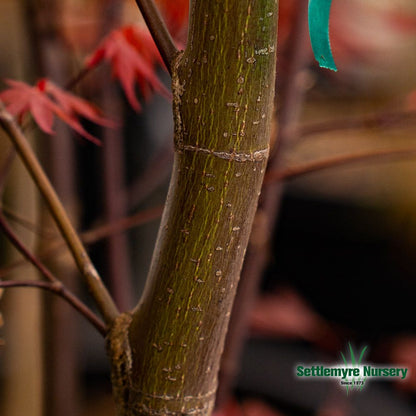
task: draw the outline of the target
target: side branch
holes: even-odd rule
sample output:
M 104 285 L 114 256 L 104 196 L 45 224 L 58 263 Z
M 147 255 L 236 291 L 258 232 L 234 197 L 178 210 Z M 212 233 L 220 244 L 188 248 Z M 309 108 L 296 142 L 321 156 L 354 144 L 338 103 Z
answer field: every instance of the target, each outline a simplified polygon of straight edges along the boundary
M 156 44 L 164 62 L 170 74 L 172 74 L 172 63 L 178 51 L 170 34 L 155 4 L 153 0 L 135 0 L 142 14 L 147 25 Z
M 11 146 L 11 150 L 9 150 L 2 167 L 1 166 L 0 173 L 0 196 L 2 195 L 6 181 L 8 175 L 10 171 L 15 158 L 16 153 L 14 148 L 12 147 Z
M 46 202 L 51 213 L 72 254 L 81 273 L 84 277 L 95 301 L 104 319 L 107 324 L 111 323 L 117 317 L 119 313 L 111 296 L 103 284 L 101 279 L 86 251 L 80 239 L 72 225 L 64 208 L 32 149 L 23 133 L 11 115 L 5 110 L 3 106 L 0 106 L 0 124 L 5 131 L 9 136 L 21 158 Z
M 154 220 L 161 217 L 164 206 L 158 206 L 156 207 L 147 209 L 137 213 L 129 217 L 124 218 L 111 223 L 105 224 L 79 234 L 84 244 L 90 245 L 115 233 L 119 233 Z M 50 248 L 41 252 L 38 257 L 42 260 L 52 256 L 60 254 L 62 250 L 66 247 L 65 243 L 61 241 L 57 242 L 53 240 Z M 0 269 L 0 279 L 6 276 L 13 271 L 27 263 L 23 260 L 18 260 Z
M 413 124 L 416 119 L 416 111 L 398 111 L 396 112 L 384 112 L 380 113 L 334 120 L 323 122 L 312 123 L 301 126 L 293 131 L 294 136 L 302 140 L 308 136 L 342 130 L 349 130 L 365 128 L 383 128 L 396 127 L 406 121 Z
M 18 287 L 25 287 L 42 289 L 53 293 L 59 296 L 65 300 L 82 315 L 99 331 L 101 335 L 105 336 L 107 332 L 106 326 L 94 313 L 91 309 L 90 309 L 82 302 L 59 281 L 52 282 L 38 281 L 25 281 L 10 280 L 6 281 L 0 281 L 0 288 L 4 289 Z
M 34 265 L 45 278 L 51 282 L 56 282 L 59 280 L 34 256 L 20 240 L 14 232 L 7 223 L 7 222 L 0 212 L 0 227 L 6 235 L 10 241 L 16 248 L 28 261 Z
M 305 174 L 311 173 L 329 168 L 372 160 L 377 161 L 388 161 L 394 158 L 416 158 L 416 148 L 408 148 L 406 149 L 391 149 L 375 151 L 371 151 L 353 154 L 337 156 L 321 160 L 304 163 L 297 166 L 287 168 L 279 170 L 272 170 L 266 173 L 264 184 L 267 185 L 276 181 L 281 181 L 294 179 Z

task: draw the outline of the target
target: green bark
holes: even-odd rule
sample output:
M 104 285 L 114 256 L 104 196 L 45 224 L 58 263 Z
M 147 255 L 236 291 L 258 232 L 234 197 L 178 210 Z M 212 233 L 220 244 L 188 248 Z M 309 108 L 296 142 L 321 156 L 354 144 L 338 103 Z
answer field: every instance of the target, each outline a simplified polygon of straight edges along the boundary
M 144 295 L 138 307 L 130 314 L 123 314 L 116 322 L 108 338 L 108 349 L 113 363 L 113 382 L 119 415 L 209 415 L 213 408 L 220 360 L 232 305 L 259 195 L 269 149 L 269 141 L 274 92 L 277 31 L 277 0 L 244 0 L 212 1 L 196 0 L 191 3 L 191 17 L 188 47 L 176 59 L 173 66 L 173 83 L 175 130 L 175 161 L 169 192 Z

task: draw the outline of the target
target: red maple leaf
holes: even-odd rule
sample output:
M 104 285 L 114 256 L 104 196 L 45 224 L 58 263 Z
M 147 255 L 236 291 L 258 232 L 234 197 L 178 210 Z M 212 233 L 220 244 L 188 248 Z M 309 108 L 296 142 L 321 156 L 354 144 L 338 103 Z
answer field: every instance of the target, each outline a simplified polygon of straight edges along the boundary
M 136 81 L 144 98 L 148 99 L 153 91 L 158 92 L 167 97 L 171 97 L 165 86 L 160 81 L 155 72 L 156 65 L 162 63 L 160 55 L 149 32 L 145 29 L 138 26 L 129 25 L 113 31 L 103 40 L 97 48 L 87 59 L 86 66 L 91 68 L 97 65 L 104 59 L 111 63 L 113 74 L 114 77 L 119 79 L 130 105 L 138 112 L 141 108 L 140 104 L 136 96 L 135 89 Z
M 99 140 L 85 130 L 79 120 L 79 116 L 101 125 L 108 127 L 114 127 L 115 123 L 101 116 L 99 110 L 87 101 L 61 89 L 53 83 L 46 79 L 40 79 L 34 87 L 23 82 L 9 79 L 4 82 L 10 87 L 0 93 L 0 98 L 6 105 L 7 110 L 13 115 L 21 119 L 25 114 L 30 112 L 38 126 L 45 132 L 49 134 L 55 134 L 52 128 L 55 115 L 62 120 L 83 137 L 97 144 L 101 143 Z

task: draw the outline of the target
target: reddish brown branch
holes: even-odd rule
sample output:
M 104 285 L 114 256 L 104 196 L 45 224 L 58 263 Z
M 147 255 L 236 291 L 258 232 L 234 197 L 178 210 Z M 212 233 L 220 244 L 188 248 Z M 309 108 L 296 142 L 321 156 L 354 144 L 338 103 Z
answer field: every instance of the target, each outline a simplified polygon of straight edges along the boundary
M 114 222 L 109 224 L 106 224 L 80 234 L 82 241 L 86 244 L 92 244 L 115 233 L 124 231 L 143 224 L 147 223 L 160 217 L 163 211 L 163 206 L 151 208 L 137 213 L 131 216 Z M 48 249 L 42 252 L 39 256 L 40 259 L 45 259 L 53 255 L 57 255 L 67 246 L 62 242 L 58 242 Z M 18 260 L 0 269 L 0 279 L 9 274 L 16 269 L 25 265 L 26 261 Z
M 20 281 L 11 280 L 7 281 L 0 281 L 0 288 L 4 288 L 25 287 L 42 289 L 53 293 L 59 296 L 65 300 L 82 315 L 104 336 L 106 335 L 107 331 L 105 324 L 97 317 L 91 309 L 90 309 L 82 302 L 59 281 L 50 282 L 38 281 Z
M 336 156 L 326 159 L 304 163 L 297 166 L 287 168 L 279 170 L 272 170 L 266 174 L 264 184 L 267 185 L 277 181 L 283 181 L 293 179 L 306 174 L 334 167 L 363 162 L 370 161 L 386 162 L 397 158 L 412 158 L 416 157 L 416 148 L 408 148 L 406 149 L 391 149 L 371 151 L 364 152 L 353 154 Z
M 9 173 L 13 163 L 15 159 L 16 153 L 16 152 L 13 146 L 8 152 L 8 153 L 5 158 L 3 165 L 1 168 L 0 173 L 0 196 L 1 196 L 4 190 L 5 185 L 7 177 Z
M 49 282 L 20 282 L 19 286 L 29 286 L 36 283 L 36 287 L 40 287 L 51 291 L 57 294 L 66 300 L 82 314 L 105 336 L 106 330 L 104 323 L 84 304 L 70 291 L 40 262 L 40 260 L 31 253 L 20 240 L 14 232 L 9 226 L 2 215 L 0 213 L 0 226 L 8 238 L 24 257 L 38 269 L 39 271 Z M 0 288 L 2 284 L 8 282 L 0 282 Z M 16 283 L 12 280 L 11 284 Z
M 139 212 L 131 216 L 103 225 L 91 230 L 81 233 L 82 241 L 87 244 L 91 244 L 116 233 L 122 232 L 137 226 L 147 223 L 160 217 L 163 211 L 163 206 L 158 206 L 156 207 L 150 208 Z
M 47 238 L 49 239 L 57 237 L 57 234 L 52 230 L 48 228 L 43 228 L 34 223 L 21 215 L 18 214 L 11 209 L 3 205 L 1 207 L 1 211 L 4 215 L 6 217 L 10 220 L 23 227 L 27 230 L 43 238 Z
M 80 239 L 72 225 L 64 208 L 55 191 L 22 131 L 19 127 L 14 119 L 0 103 L 0 124 L 11 140 L 28 171 L 46 202 L 49 209 L 56 223 L 70 250 L 79 270 L 83 276 L 98 307 L 106 322 L 111 323 L 119 314 L 112 298 L 103 283 Z
M 18 237 L 8 224 L 2 214 L 0 214 L 0 227 L 3 231 L 9 240 L 15 247 L 28 261 L 34 265 L 45 278 L 51 282 L 57 282 L 58 280 L 46 267 L 36 256 L 34 256 Z
M 396 112 L 384 112 L 375 114 L 353 117 L 309 124 L 299 127 L 293 131 L 293 135 L 302 139 L 308 136 L 341 130 L 348 130 L 364 128 L 380 128 L 395 127 L 405 121 L 416 122 L 416 111 L 398 111 Z
M 126 189 L 120 192 L 120 197 L 125 198 L 128 202 L 128 207 L 133 208 L 138 206 L 143 201 L 153 192 L 164 183 L 165 183 L 171 172 L 173 161 L 173 147 L 171 142 L 169 139 L 149 162 L 147 167 L 141 175 Z

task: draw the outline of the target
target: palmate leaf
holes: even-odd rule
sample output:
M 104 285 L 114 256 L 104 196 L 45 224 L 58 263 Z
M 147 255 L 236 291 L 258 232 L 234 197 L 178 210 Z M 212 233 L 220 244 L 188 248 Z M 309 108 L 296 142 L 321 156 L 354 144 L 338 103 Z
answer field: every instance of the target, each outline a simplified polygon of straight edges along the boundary
M 135 87 L 137 83 L 144 98 L 148 99 L 153 91 L 157 92 L 169 98 L 170 96 L 169 92 L 156 75 L 156 66 L 163 64 L 160 55 L 149 32 L 144 28 L 138 26 L 130 25 L 115 30 L 105 37 L 92 54 L 87 58 L 86 65 L 90 69 L 105 60 L 111 64 L 113 76 L 118 79 L 131 106 L 137 111 L 141 110 L 141 106 L 136 96 Z
M 309 0 L 308 21 L 309 19 L 309 30 L 313 53 L 320 66 L 321 67 L 337 71 L 337 69 L 333 57 L 330 44 L 329 33 L 329 23 L 330 11 L 332 0 Z
M 54 134 L 53 128 L 53 124 L 55 116 L 59 118 L 67 124 L 80 135 L 96 144 L 100 144 L 99 140 L 85 130 L 82 126 L 79 119 L 81 117 L 89 120 L 97 124 L 107 127 L 114 127 L 115 123 L 101 116 L 100 112 L 97 108 L 87 101 L 61 89 L 49 80 L 45 79 L 40 79 L 34 87 L 23 82 L 14 80 L 6 80 L 4 82 L 10 87 L 0 93 L 0 98 L 5 104 L 8 111 L 13 115 L 21 119 L 27 113 L 31 113 L 35 121 L 41 129 L 48 134 Z

